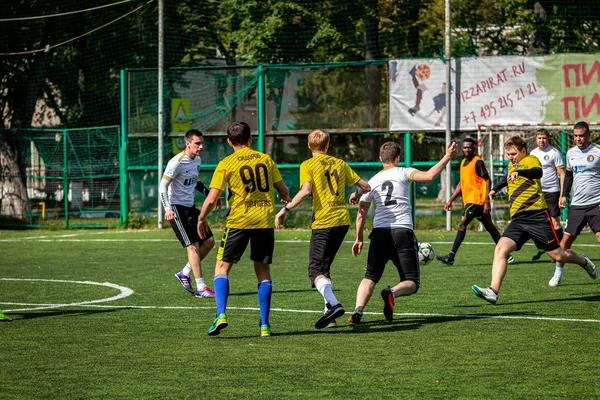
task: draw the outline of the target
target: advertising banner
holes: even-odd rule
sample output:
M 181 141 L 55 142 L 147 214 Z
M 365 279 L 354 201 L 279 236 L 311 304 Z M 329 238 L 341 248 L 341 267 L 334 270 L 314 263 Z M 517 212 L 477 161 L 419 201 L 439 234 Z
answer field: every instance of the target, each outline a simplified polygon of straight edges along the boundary
M 434 130 L 445 130 L 446 118 L 451 118 L 452 130 L 475 131 L 479 124 L 532 124 L 586 121 L 593 122 L 600 120 L 600 63 L 598 55 L 564 54 L 539 57 L 508 56 L 504 57 L 484 57 L 453 60 L 451 64 L 451 115 L 447 114 L 445 65 L 441 60 L 429 59 L 391 60 L 389 64 L 390 80 L 390 117 L 389 126 L 391 131 Z

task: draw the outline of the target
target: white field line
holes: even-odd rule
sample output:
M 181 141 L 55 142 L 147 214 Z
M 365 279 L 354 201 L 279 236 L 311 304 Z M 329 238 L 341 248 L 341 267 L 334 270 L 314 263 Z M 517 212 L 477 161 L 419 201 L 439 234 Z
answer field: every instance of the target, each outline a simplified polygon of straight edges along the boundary
M 600 323 L 600 320 L 594 319 L 584 319 L 553 317 L 542 317 L 522 316 L 514 315 L 510 316 L 496 315 L 479 315 L 457 314 L 421 313 L 394 313 L 395 316 L 430 318 L 476 319 L 500 319 L 541 321 L 564 322 L 593 323 Z M 126 309 L 174 310 L 214 310 L 215 306 L 137 306 L 133 305 L 129 306 L 117 306 L 88 304 L 92 302 L 86 302 L 66 304 L 49 304 L 45 305 L 39 304 L 0 302 L 0 304 L 11 305 L 19 305 L 42 306 L 40 307 L 27 309 L 27 308 L 22 309 L 4 310 L 5 313 L 36 310 L 50 308 L 61 308 L 66 307 L 89 308 Z M 271 311 L 276 312 L 322 314 L 322 310 L 310 310 L 290 309 L 272 308 Z M 228 310 L 251 311 L 260 311 L 260 309 L 255 307 L 232 307 L 228 306 Z M 365 315 L 382 315 L 381 313 L 373 312 L 364 312 Z
M 136 309 L 169 310 L 213 310 L 215 306 L 147 306 L 125 305 L 121 306 L 105 305 L 98 304 L 122 299 L 132 295 L 134 291 L 126 287 L 108 282 L 103 282 L 62 280 L 40 279 L 10 278 L 0 278 L 0 280 L 9 281 L 29 281 L 82 284 L 101 286 L 113 288 L 121 291 L 118 295 L 107 298 L 79 302 L 60 304 L 21 303 L 9 302 L 0 302 L 3 305 L 7 305 L 30 306 L 31 307 L 4 310 L 6 313 L 47 309 L 65 308 L 69 307 L 82 308 Z M 395 313 L 395 315 L 409 317 L 440 318 L 471 319 L 502 319 L 544 321 L 572 322 L 587 323 L 600 323 L 600 320 L 551 317 L 516 316 L 486 315 L 450 314 L 426 313 Z M 293 313 L 307 313 L 320 314 L 323 310 L 308 310 L 292 309 L 272 308 L 271 311 Z M 254 307 L 227 307 L 232 310 L 251 311 L 258 311 L 261 309 Z M 370 312 L 366 312 L 363 314 L 372 315 L 379 315 L 382 313 Z
M 30 304 L 8 303 L 9 304 L 17 305 L 38 306 L 34 308 L 17 309 L 9 310 L 14 312 L 19 311 L 26 311 L 46 309 L 89 305 L 97 303 L 109 302 L 122 299 L 132 295 L 134 291 L 126 287 L 108 282 L 100 283 L 101 282 L 85 281 L 59 280 L 43 279 L 9 278 L 0 278 L 0 280 L 9 281 L 34 281 L 60 283 L 69 283 L 93 285 L 113 288 L 121 291 L 118 295 L 107 298 L 92 300 L 88 301 L 62 304 Z
M 50 235 L 42 236 L 35 236 L 1 240 L 0 241 L 17 241 L 22 240 L 35 241 L 39 241 L 36 239 L 60 238 L 73 237 L 87 235 L 102 235 L 112 233 L 128 233 L 143 232 L 147 232 L 150 230 L 123 230 L 121 231 L 110 231 L 88 232 L 83 232 L 67 234 L 48 236 Z
M 137 239 L 78 239 L 60 238 L 64 235 L 62 235 L 55 238 L 39 237 L 20 238 L 0 239 L 0 242 L 19 242 L 23 241 L 32 242 L 164 242 L 169 239 L 153 239 L 151 238 Z M 496 244 L 492 241 L 487 241 L 485 242 L 462 242 L 462 245 L 487 245 L 492 246 Z M 275 240 L 276 243 L 309 243 L 309 240 Z M 453 244 L 453 241 L 430 241 L 431 245 L 446 244 Z M 595 247 L 599 244 L 583 244 L 577 243 L 575 247 Z M 526 243 L 525 246 L 534 246 L 534 243 Z M 346 240 L 344 243 L 353 243 L 355 242 Z

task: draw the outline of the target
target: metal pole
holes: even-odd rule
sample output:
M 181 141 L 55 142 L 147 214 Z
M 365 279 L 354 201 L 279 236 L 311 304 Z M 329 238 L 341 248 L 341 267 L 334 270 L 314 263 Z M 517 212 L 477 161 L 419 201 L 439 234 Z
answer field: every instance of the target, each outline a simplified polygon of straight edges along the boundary
M 164 106 L 163 79 L 164 67 L 163 63 L 164 53 L 163 28 L 164 28 L 163 19 L 163 0 L 159 0 L 158 3 L 158 166 L 157 177 L 158 175 L 157 185 L 160 185 L 160 181 L 163 173 L 163 133 L 164 123 L 163 117 Z M 163 224 L 163 211 L 159 195 L 158 202 L 158 228 L 162 230 Z
M 69 229 L 69 186 L 68 173 L 69 169 L 68 162 L 68 133 L 66 129 L 62 130 L 63 144 L 63 195 L 65 214 L 65 228 Z
M 412 162 L 412 156 L 411 158 L 412 150 L 412 136 L 410 131 L 406 131 L 404 137 L 405 159 L 405 167 L 410 169 Z M 416 219 L 416 202 L 414 186 L 416 185 L 412 181 L 408 188 L 410 193 L 408 193 L 410 201 L 411 207 L 411 213 L 413 221 L 413 226 Z
M 258 80 L 257 83 L 257 87 L 258 127 L 258 144 L 257 148 L 259 152 L 264 152 L 264 135 L 266 130 L 265 115 L 265 108 L 266 104 L 265 99 L 265 77 L 266 71 L 262 64 L 257 67 Z
M 127 77 L 125 70 L 121 70 L 120 75 L 121 91 L 120 89 L 121 103 L 121 125 L 120 134 L 119 157 L 119 168 L 120 208 L 120 225 L 124 226 L 127 220 L 128 210 L 128 195 L 129 195 L 127 178 L 126 153 L 127 121 L 128 112 L 126 99 L 127 95 L 126 77 Z
M 446 147 L 451 141 L 451 125 L 452 121 L 451 102 L 451 91 L 452 87 L 451 82 L 451 59 L 450 36 L 450 0 L 445 0 L 445 40 L 444 53 L 445 61 L 446 83 L 446 126 L 445 139 Z M 446 202 L 451 198 L 451 169 L 451 163 L 448 163 L 446 167 Z M 449 210 L 446 214 L 446 230 L 451 230 L 452 226 L 451 212 Z

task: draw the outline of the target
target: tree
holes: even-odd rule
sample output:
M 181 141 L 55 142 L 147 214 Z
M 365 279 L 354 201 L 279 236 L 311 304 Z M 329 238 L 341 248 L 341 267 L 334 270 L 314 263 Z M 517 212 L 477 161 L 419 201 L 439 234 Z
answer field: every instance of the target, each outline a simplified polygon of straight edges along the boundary
M 156 56 L 150 58 L 154 41 L 142 40 L 147 31 L 148 15 L 139 11 L 137 20 L 134 14 L 126 15 L 139 5 L 128 5 L 110 8 L 101 12 L 89 11 L 84 13 L 68 14 L 83 8 L 79 1 L 69 0 L 58 2 L 49 2 L 22 0 L 8 0 L 3 3 L 3 17 L 12 20 L 0 23 L 0 74 L 3 78 L 0 87 L 0 105 L 2 112 L 2 124 L 4 128 L 22 128 L 53 126 L 71 127 L 118 124 L 120 119 L 119 82 L 119 69 L 129 66 L 142 66 L 150 60 L 156 61 Z M 27 192 L 25 188 L 25 163 L 22 152 L 18 151 L 19 136 L 5 134 L 0 142 L 0 167 L 5 175 L 9 173 L 15 178 L 9 181 L 3 179 L 0 190 L 5 193 L 12 193 L 11 210 L 6 209 L 3 202 L 3 213 L 10 211 L 10 215 L 23 215 L 28 206 Z M 109 25 L 111 29 L 102 28 Z

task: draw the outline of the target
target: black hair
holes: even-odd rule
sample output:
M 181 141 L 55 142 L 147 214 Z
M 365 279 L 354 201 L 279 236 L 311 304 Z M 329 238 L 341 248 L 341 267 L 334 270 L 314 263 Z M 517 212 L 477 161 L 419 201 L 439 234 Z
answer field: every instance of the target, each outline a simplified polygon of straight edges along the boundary
M 239 121 L 237 122 L 232 122 L 227 129 L 227 134 L 229 139 L 233 145 L 243 145 L 248 144 L 251 136 L 251 129 L 249 125 L 244 122 Z

